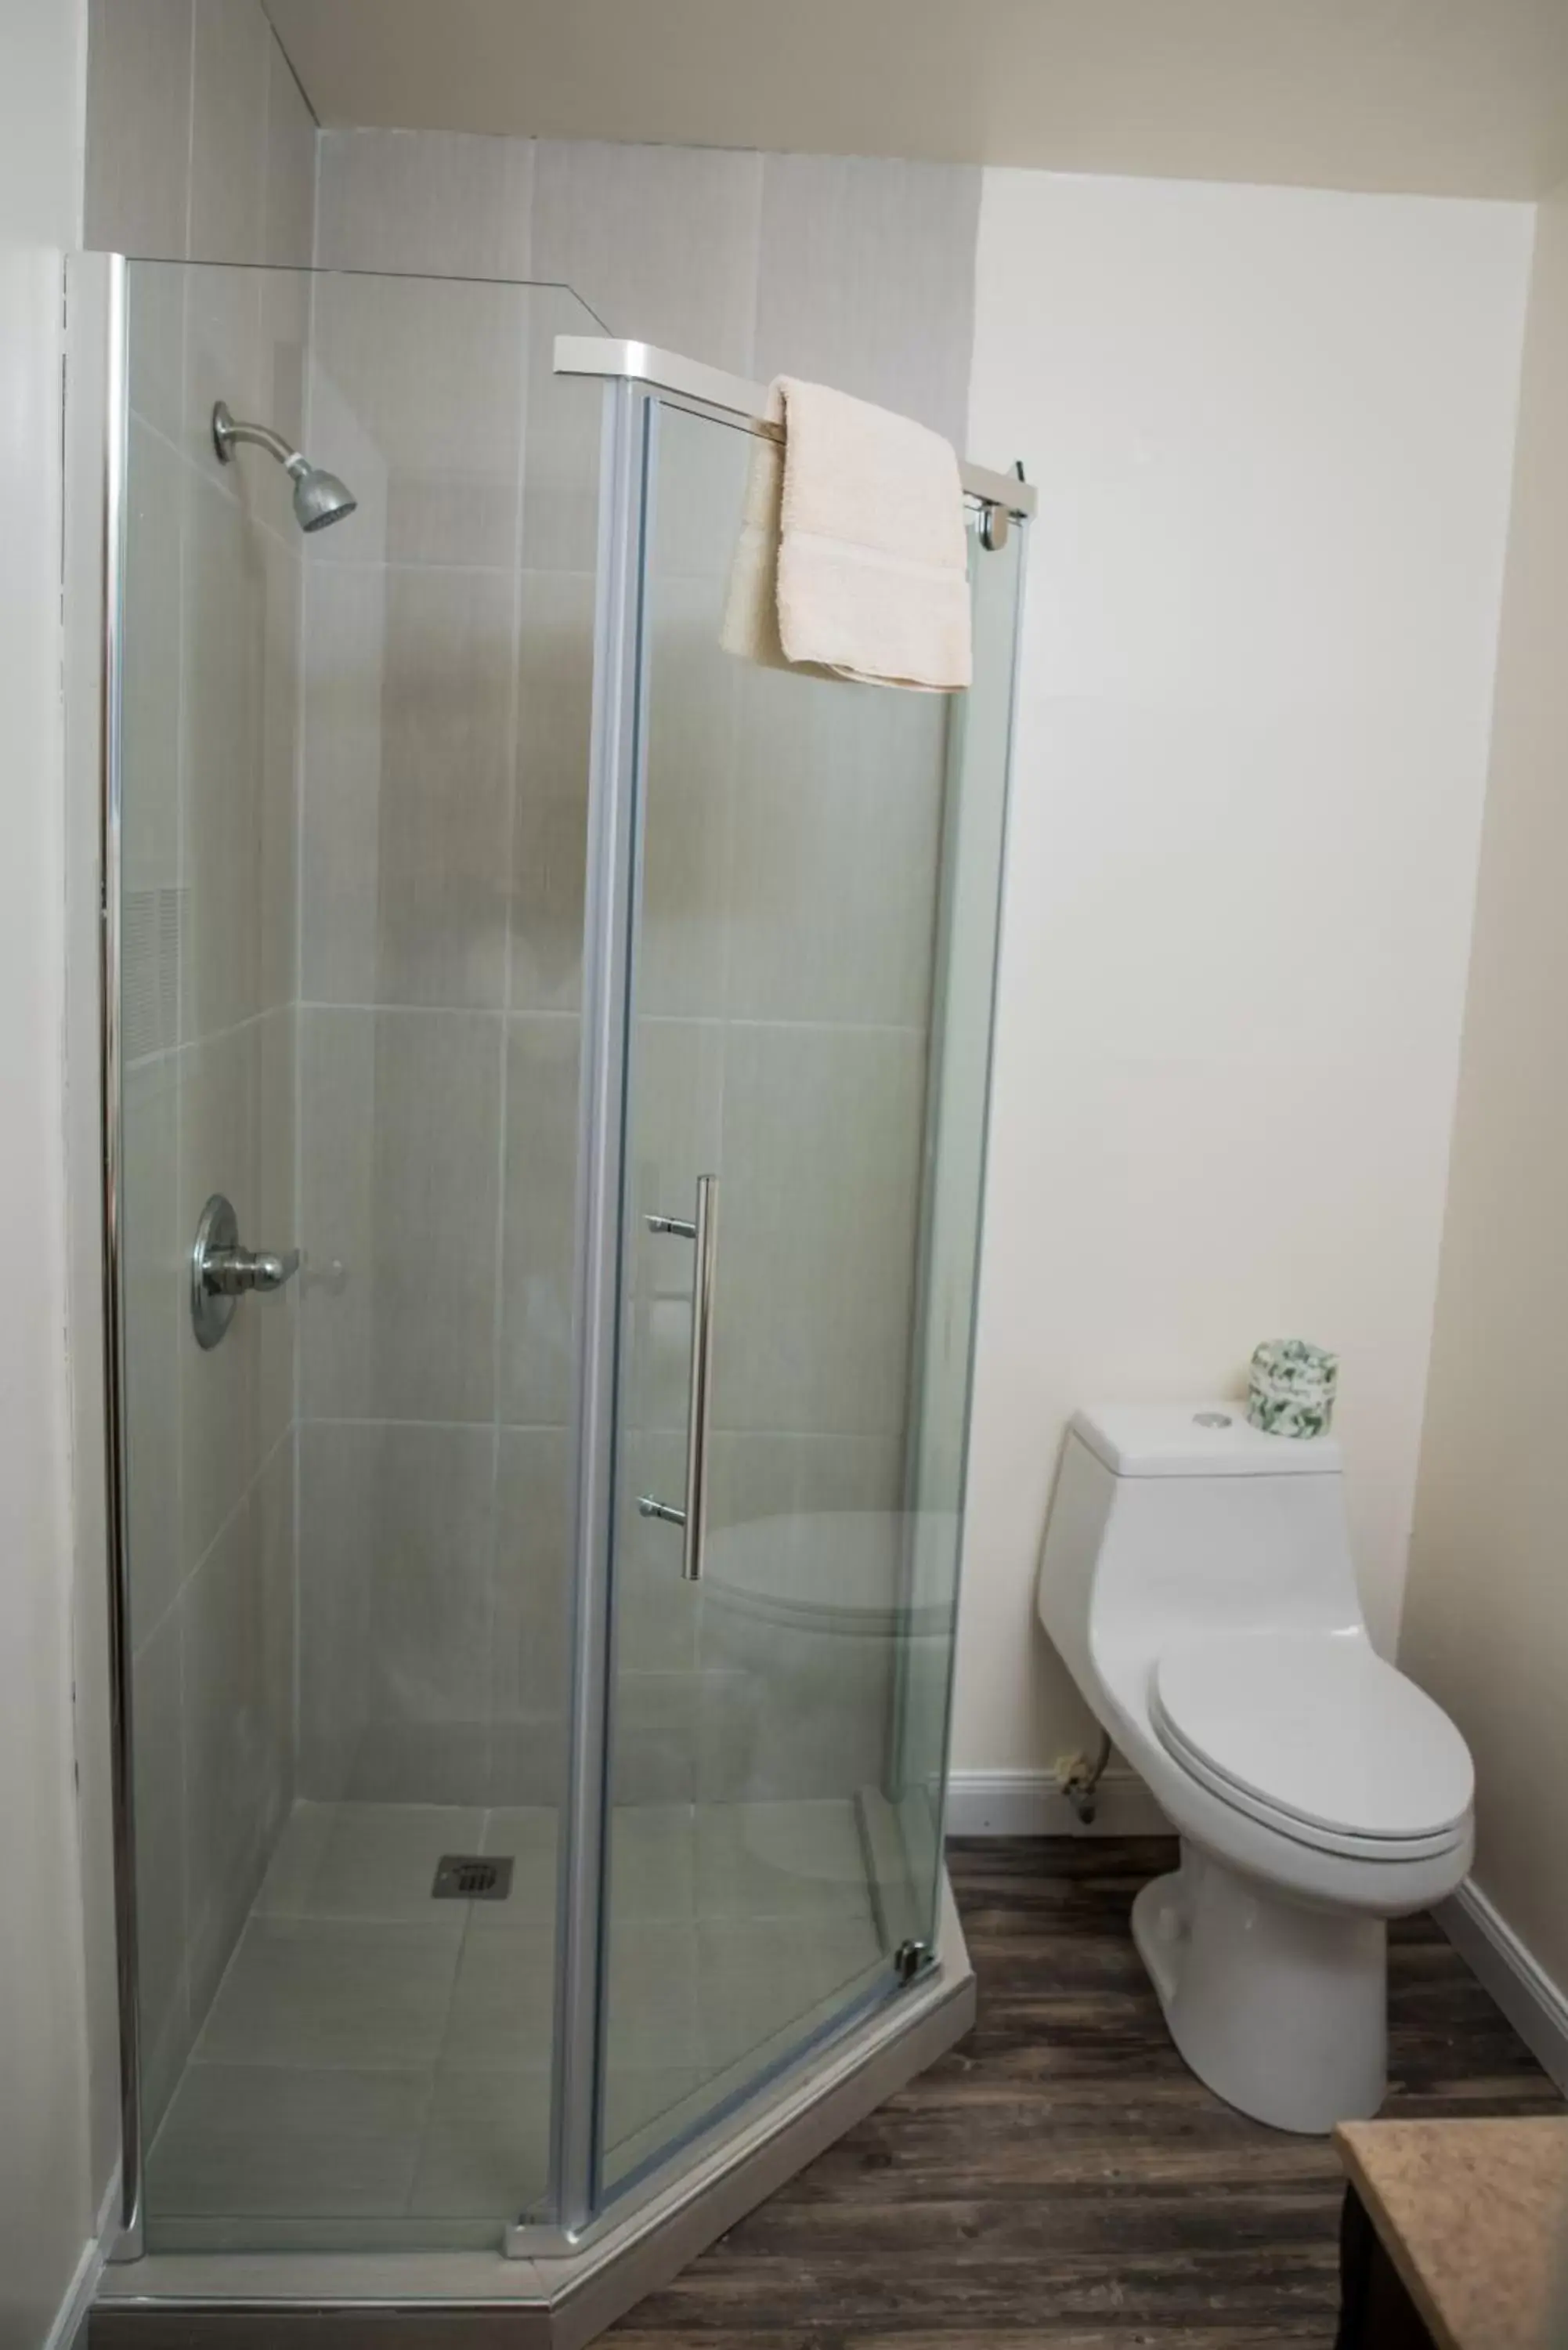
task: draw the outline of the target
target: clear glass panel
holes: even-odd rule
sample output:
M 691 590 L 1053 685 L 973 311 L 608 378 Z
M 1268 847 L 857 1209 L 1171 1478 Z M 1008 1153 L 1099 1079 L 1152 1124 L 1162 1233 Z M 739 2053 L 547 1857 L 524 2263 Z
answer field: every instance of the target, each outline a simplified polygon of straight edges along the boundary
M 130 268 L 121 744 L 124 1301 L 148 2241 L 154 2247 L 494 2243 L 524 2205 L 547 2210 L 557 1812 L 565 1784 L 574 1212 L 582 911 L 599 403 L 593 388 L 552 376 L 553 337 L 596 324 L 565 289 L 137 263 Z M 239 1295 L 221 1343 L 200 1347 L 190 1313 L 192 1239 L 213 1193 L 232 1201 L 242 1244 L 302 1262 L 282 1288 Z M 220 399 L 349 484 L 357 511 L 305 536 L 281 464 L 254 444 L 220 463 L 211 422 Z M 434 1898 L 437 1864 L 446 1855 L 511 1863 L 505 1898 Z
M 661 404 L 651 450 L 643 618 L 645 775 L 628 1046 L 615 1582 L 616 1620 L 601 2163 L 606 2186 L 621 2184 L 851 2012 L 896 1990 L 901 1945 L 932 1940 L 963 1438 L 1003 779 L 977 722 L 950 757 L 949 698 L 858 687 L 734 660 L 718 640 L 754 439 L 739 430 Z M 697 1251 L 690 1228 L 701 1178 L 716 1178 L 708 1531 L 702 1581 L 682 1580 L 684 1530 L 645 1506 L 686 1507 Z M 981 696 L 1004 737 L 1014 556 L 984 586 Z M 945 1065 L 932 1011 L 953 1037 Z

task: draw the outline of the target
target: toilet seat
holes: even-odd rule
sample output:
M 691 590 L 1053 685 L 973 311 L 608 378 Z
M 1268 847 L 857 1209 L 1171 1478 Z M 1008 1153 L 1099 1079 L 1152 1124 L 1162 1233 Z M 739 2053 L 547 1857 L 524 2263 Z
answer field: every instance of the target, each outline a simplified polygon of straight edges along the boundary
M 1257 1630 L 1192 1638 L 1161 1652 L 1151 1677 L 1150 1718 L 1163 1745 L 1186 1771 L 1226 1803 L 1299 1842 L 1346 1856 L 1387 1860 L 1425 1858 L 1454 1849 L 1468 1833 L 1474 1775 L 1465 1742 L 1438 1706 L 1373 1651 L 1363 1632 Z

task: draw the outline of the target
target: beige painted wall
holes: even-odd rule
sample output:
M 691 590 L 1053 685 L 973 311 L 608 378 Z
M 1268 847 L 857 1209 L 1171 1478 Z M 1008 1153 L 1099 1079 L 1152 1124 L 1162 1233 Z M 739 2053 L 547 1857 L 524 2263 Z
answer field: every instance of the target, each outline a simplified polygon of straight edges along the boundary
M 1478 1885 L 1553 1979 L 1568 1985 L 1568 1451 L 1561 1433 L 1563 1330 L 1568 1322 L 1568 187 L 1541 206 L 1531 292 L 1489 791 L 1428 1408 L 1400 1660 L 1449 1710 L 1470 1742 L 1478 1771 Z
M 1039 1542 L 1064 1418 L 1079 1401 L 1234 1392 L 1257 1339 L 1297 1331 L 1340 1348 L 1352 1526 L 1373 1638 L 1388 1652 L 1398 1624 L 1429 1344 L 1483 796 L 1532 218 L 1528 207 L 988 172 L 981 209 L 970 441 L 994 463 L 1021 456 L 1042 497 L 1030 562 L 1009 852 L 955 1737 L 959 1770 L 1039 1770 L 1082 1735 L 1083 1711 L 1033 1612 Z

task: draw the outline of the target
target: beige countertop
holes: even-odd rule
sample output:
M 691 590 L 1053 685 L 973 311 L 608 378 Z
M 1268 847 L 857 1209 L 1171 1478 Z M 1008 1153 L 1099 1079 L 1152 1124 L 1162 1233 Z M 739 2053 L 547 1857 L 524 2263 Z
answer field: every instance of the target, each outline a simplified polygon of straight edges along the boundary
M 1439 2350 L 1568 2350 L 1568 2116 L 1512 2119 L 1378 2121 L 1341 2125 L 1333 2134 L 1342 2162 Z

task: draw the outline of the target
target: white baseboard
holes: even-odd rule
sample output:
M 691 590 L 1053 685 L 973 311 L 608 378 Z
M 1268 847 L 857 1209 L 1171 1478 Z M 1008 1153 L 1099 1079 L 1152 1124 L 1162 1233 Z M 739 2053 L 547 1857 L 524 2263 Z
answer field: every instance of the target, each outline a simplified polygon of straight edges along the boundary
M 95 2233 L 85 2244 L 67 2292 L 40 2350 L 73 2350 L 85 2333 L 86 2321 L 102 2273 L 109 2247 L 119 2227 L 120 2173 L 117 2163 L 98 2214 Z
M 1568 2092 L 1568 1996 L 1539 1963 L 1487 1897 L 1469 1880 L 1436 1911 L 1439 1924 L 1550 2077 Z
M 1170 1825 L 1142 1780 L 1126 1767 L 1107 1771 L 1097 1790 L 1096 1815 L 1091 1825 L 1080 1820 L 1049 1771 L 953 1772 L 950 1778 L 946 1821 L 947 1834 L 953 1836 L 983 1835 L 1003 1836 L 1168 1835 Z

